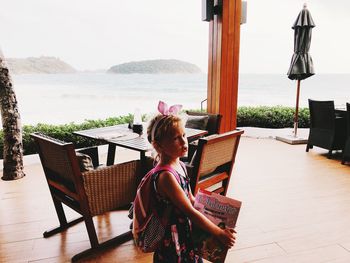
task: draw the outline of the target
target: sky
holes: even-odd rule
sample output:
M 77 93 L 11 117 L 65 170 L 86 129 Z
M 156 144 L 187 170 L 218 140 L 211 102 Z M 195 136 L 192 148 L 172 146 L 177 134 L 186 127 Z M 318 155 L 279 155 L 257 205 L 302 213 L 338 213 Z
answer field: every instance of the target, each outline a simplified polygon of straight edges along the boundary
M 196 64 L 205 72 L 207 71 L 208 51 L 209 23 L 201 21 L 201 0 L 134 0 L 130 1 L 108 0 L 0 0 L 0 45 L 5 57 L 18 58 L 44 56 L 53 56 L 61 59 L 79 70 L 107 69 L 117 64 L 148 59 L 179 59 Z M 314 29 L 310 51 L 313 59 L 316 73 L 350 73 L 350 36 L 347 32 L 350 24 L 350 2 L 343 0 L 332 1 L 324 0 L 301 1 L 297 0 L 247 0 L 248 5 L 247 16 L 247 23 L 241 26 L 240 73 L 277 73 L 286 74 L 293 51 L 293 31 L 291 27 L 303 5 L 306 2 L 316 25 Z
M 350 2 L 346 0 L 338 0 L 334 1 L 324 0 L 311 0 L 307 1 L 293 0 L 248 0 L 248 17 L 247 24 L 241 25 L 240 62 L 240 71 L 248 73 L 281 73 L 285 74 L 288 70 L 293 51 L 293 44 L 294 33 L 291 27 L 295 21 L 298 14 L 302 9 L 305 2 L 311 14 L 316 26 L 313 30 L 310 51 L 313 60 L 316 73 L 350 73 L 350 34 L 348 33 L 350 24 Z

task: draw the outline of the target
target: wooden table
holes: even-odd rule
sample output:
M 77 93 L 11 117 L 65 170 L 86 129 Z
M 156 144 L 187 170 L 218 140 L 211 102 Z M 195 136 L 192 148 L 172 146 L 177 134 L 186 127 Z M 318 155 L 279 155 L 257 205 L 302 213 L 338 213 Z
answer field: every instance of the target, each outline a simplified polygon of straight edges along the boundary
M 141 162 L 145 160 L 145 156 L 146 152 L 152 150 L 152 145 L 148 141 L 145 135 L 140 136 L 129 129 L 127 124 L 122 124 L 113 126 L 84 130 L 73 132 L 73 134 L 85 137 L 90 139 L 94 139 L 108 144 L 107 166 L 114 164 L 116 146 L 122 147 L 140 152 L 140 158 Z M 200 130 L 196 129 L 186 128 L 186 134 L 188 140 L 193 140 L 201 137 L 207 134 L 207 130 Z

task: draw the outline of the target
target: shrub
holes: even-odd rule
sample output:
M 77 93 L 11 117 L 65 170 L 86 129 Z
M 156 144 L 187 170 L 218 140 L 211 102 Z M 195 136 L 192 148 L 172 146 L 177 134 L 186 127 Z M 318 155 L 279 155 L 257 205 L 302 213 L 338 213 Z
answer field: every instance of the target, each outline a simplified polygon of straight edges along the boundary
M 23 125 L 23 146 L 25 155 L 37 153 L 36 148 L 34 143 L 30 137 L 30 134 L 34 132 L 40 132 L 58 139 L 69 142 L 73 142 L 76 148 L 88 147 L 89 146 L 96 145 L 96 141 L 79 136 L 73 134 L 74 131 L 90 129 L 94 128 L 110 126 L 119 124 L 128 123 L 132 121 L 132 114 L 124 116 L 108 118 L 104 120 L 87 120 L 80 124 L 71 123 L 62 125 L 58 125 L 44 124 L 40 123 L 36 125 Z M 3 134 L 1 129 L 0 136 L 0 158 L 3 159 Z
M 291 107 L 277 106 L 273 107 L 265 106 L 261 106 L 257 107 L 242 107 L 238 108 L 237 117 L 237 127 L 251 127 L 274 128 L 280 128 L 293 127 L 294 121 L 294 117 L 295 109 Z M 308 108 L 300 108 L 299 111 L 298 127 L 303 128 L 309 128 L 309 112 Z

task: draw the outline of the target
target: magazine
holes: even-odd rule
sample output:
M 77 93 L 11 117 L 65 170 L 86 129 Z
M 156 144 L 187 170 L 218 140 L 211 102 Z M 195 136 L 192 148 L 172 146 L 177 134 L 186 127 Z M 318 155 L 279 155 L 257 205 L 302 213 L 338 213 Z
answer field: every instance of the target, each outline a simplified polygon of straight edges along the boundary
M 200 189 L 195 198 L 194 207 L 204 215 L 211 221 L 222 228 L 228 227 L 233 228 L 235 227 L 241 205 L 240 201 L 208 191 Z M 199 255 L 206 260 L 217 263 L 224 262 L 228 248 L 224 246 L 221 242 L 211 235 L 200 228 L 193 225 L 193 238 L 195 250 L 195 253 Z

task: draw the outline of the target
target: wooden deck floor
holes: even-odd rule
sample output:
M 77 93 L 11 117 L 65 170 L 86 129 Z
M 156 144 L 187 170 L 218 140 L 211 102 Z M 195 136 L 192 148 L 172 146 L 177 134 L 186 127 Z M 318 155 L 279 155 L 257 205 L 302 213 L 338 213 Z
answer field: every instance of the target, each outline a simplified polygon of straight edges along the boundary
M 256 262 L 260 263 L 273 262 L 310 262 L 350 262 L 350 167 L 341 165 L 339 160 L 330 160 L 325 157 L 326 151 L 315 148 L 306 154 L 304 145 L 293 146 L 269 139 L 256 139 L 243 137 L 238 151 L 235 168 L 228 195 L 241 200 L 243 204 L 237 227 L 237 242 L 235 247 L 229 251 L 227 262 Z M 84 224 L 80 223 L 65 232 L 46 239 L 42 237 L 43 231 L 57 225 L 57 220 L 40 164 L 36 162 L 26 162 L 26 177 L 20 180 L 8 182 L 0 181 L 0 262 L 69 262 L 73 255 L 90 247 Z M 102 252 L 81 262 L 152 262 L 152 256 L 137 252 L 131 241 Z M 128 227 L 127 217 L 119 212 L 113 212 L 107 216 L 94 218 L 101 240 L 114 236 Z M 75 217 L 73 211 L 70 216 Z

